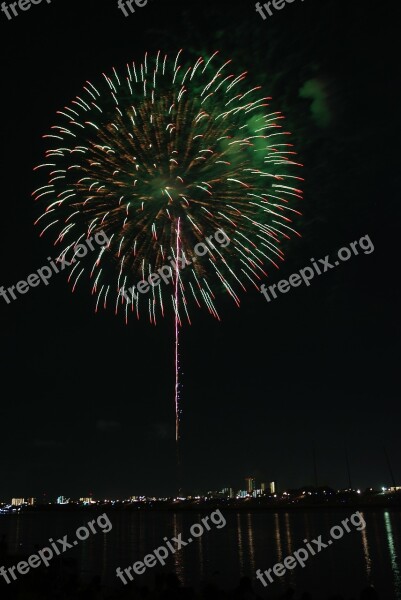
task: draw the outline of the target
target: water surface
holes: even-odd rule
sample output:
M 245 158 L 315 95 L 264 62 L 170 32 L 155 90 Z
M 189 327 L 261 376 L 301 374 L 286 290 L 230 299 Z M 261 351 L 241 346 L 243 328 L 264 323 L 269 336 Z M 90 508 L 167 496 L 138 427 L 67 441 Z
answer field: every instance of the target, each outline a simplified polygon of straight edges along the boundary
M 401 600 L 401 513 L 397 511 L 361 511 L 367 526 L 362 532 L 354 529 L 315 556 L 309 558 L 304 568 L 298 566 L 265 588 L 255 578 L 256 569 L 264 571 L 305 545 L 303 540 L 316 538 L 321 534 L 323 540 L 328 540 L 330 528 L 352 514 L 353 510 L 265 511 L 222 511 L 227 523 L 225 527 L 218 529 L 213 525 L 212 529 L 167 559 L 165 567 L 148 568 L 144 574 L 134 578 L 141 585 L 151 584 L 157 571 L 175 571 L 185 586 L 199 587 L 203 581 L 213 579 L 226 589 L 231 589 L 237 584 L 240 576 L 247 575 L 253 578 L 257 594 L 277 596 L 290 585 L 301 591 L 307 590 L 317 599 L 336 593 L 358 597 L 361 589 L 371 583 L 375 585 L 382 600 Z M 116 567 L 126 568 L 166 542 L 162 538 L 182 535 L 182 539 L 188 540 L 190 527 L 211 512 L 119 511 L 110 509 L 107 513 L 114 527 L 110 532 L 93 535 L 64 554 L 77 560 L 80 575 L 86 582 L 99 573 L 105 586 L 124 587 L 115 575 Z M 46 546 L 50 537 L 56 539 L 68 534 L 69 538 L 75 539 L 75 530 L 100 514 L 90 509 L 74 512 L 35 512 L 16 515 L 0 515 L 0 534 L 6 533 L 10 553 L 28 555 L 35 552 L 35 545 Z

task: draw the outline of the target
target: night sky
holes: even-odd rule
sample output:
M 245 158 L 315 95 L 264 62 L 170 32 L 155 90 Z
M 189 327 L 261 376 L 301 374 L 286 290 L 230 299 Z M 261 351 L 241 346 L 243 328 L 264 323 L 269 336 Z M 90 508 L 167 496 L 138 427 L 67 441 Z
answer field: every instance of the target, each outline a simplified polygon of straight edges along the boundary
M 160 48 L 173 56 L 181 47 L 196 55 L 220 50 L 223 58 L 232 58 L 234 71 L 249 70 L 249 81 L 273 97 L 274 110 L 283 110 L 304 167 L 305 197 L 298 227 L 303 239 L 293 238 L 280 274 L 271 271 L 269 285 L 366 235 L 370 236 L 376 251 L 355 258 L 268 304 L 256 289 L 243 295 L 240 310 L 224 295 L 217 301 L 223 320 L 219 324 L 204 310 L 193 313 L 193 325 L 182 330 L 182 453 L 185 491 L 243 487 L 246 475 L 254 475 L 258 481 L 277 480 L 281 488 L 314 483 L 312 449 L 316 447 L 318 483 L 342 488 L 348 484 L 344 451 L 347 446 L 354 487 L 391 485 L 382 445 L 387 449 L 397 481 L 401 485 L 399 374 L 399 184 L 399 102 L 396 96 L 396 52 L 391 3 L 297 0 L 264 22 L 256 12 L 252 0 L 215 3 L 153 0 L 126 19 L 117 7 L 117 0 L 55 0 L 34 7 L 10 21 L 0 12 L 0 37 L 2 62 L 1 127 L 1 284 L 8 288 L 43 266 L 54 253 L 51 237 L 39 238 L 33 223 L 38 214 L 30 195 L 37 185 L 32 168 L 41 161 L 46 144 L 42 137 L 56 121 L 55 113 L 80 92 L 84 82 Z M 0 416 L 0 501 L 15 496 L 78 497 L 93 493 L 95 498 L 148 494 L 172 494 L 176 490 L 174 424 L 174 323 L 169 319 L 153 328 L 145 319 L 125 324 L 111 309 L 94 314 L 94 299 L 84 284 L 73 295 L 63 273 L 8 305 L 0 297 L 2 386 Z

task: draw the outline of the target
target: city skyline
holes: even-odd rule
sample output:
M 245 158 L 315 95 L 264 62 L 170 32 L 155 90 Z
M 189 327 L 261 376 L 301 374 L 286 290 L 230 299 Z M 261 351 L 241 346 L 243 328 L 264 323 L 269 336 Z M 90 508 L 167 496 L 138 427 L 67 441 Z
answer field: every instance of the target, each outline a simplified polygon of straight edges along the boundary
M 321 484 L 316 487 L 308 483 L 298 488 L 294 486 L 280 486 L 278 481 L 264 481 L 257 482 L 254 477 L 248 476 L 243 479 L 245 483 L 242 487 L 236 486 L 222 486 L 219 491 L 209 489 L 195 492 L 187 490 L 168 495 L 158 495 L 154 493 L 143 494 L 139 492 L 122 497 L 113 498 L 109 495 L 99 496 L 91 492 L 84 496 L 69 497 L 60 495 L 51 498 L 44 494 L 38 497 L 28 496 L 13 496 L 10 503 L 12 506 L 44 504 L 57 504 L 62 505 L 72 503 L 92 504 L 109 498 L 119 502 L 141 498 L 153 498 L 164 499 L 178 497 L 186 498 L 203 497 L 224 497 L 232 499 L 249 498 L 272 497 L 287 495 L 289 492 L 294 493 L 300 489 L 316 490 L 320 491 L 326 489 L 340 494 L 348 491 L 357 493 L 378 492 L 401 492 L 401 485 L 397 485 L 394 481 L 389 485 L 358 487 L 343 487 L 337 488 L 327 484 Z M 0 497 L 0 503 L 7 504 L 5 500 Z

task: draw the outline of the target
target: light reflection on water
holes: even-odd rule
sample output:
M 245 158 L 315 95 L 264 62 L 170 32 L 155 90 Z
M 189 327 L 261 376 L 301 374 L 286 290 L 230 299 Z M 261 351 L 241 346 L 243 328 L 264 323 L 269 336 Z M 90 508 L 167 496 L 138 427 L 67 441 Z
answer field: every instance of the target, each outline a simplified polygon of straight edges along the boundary
M 293 548 L 292 539 L 292 535 L 290 521 L 290 514 L 286 512 L 284 516 L 285 524 L 286 539 L 287 545 L 287 550 L 286 555 L 288 556 L 292 554 L 294 549 L 295 550 L 297 549 Z M 296 580 L 296 576 L 291 569 L 289 572 L 289 584 L 294 585 Z
M 247 517 L 247 525 L 248 543 L 249 559 L 250 569 L 253 574 L 256 571 L 255 560 L 254 544 L 253 535 L 253 530 L 254 528 L 252 520 L 252 514 L 248 512 Z
M 371 582 L 371 560 L 369 550 L 369 545 L 366 530 L 366 528 L 361 531 L 362 542 L 364 555 L 366 566 L 366 568 L 367 580 L 370 585 Z M 361 513 L 362 517 L 366 523 L 366 516 L 362 511 Z
M 277 553 L 278 562 L 281 562 L 283 557 L 282 548 L 280 529 L 280 521 L 279 514 L 275 513 L 274 517 L 275 523 L 275 539 L 276 543 Z
M 399 559 L 397 555 L 396 548 L 396 544 L 394 539 L 392 526 L 391 521 L 391 517 L 388 511 L 384 513 L 384 518 L 387 535 L 388 548 L 390 554 L 391 562 L 394 584 L 395 591 L 399 599 L 401 596 L 401 583 L 399 563 Z
M 174 571 L 178 576 L 181 581 L 185 584 L 186 583 L 185 578 L 184 564 L 183 562 L 184 554 L 182 551 L 178 551 L 173 554 L 174 566 Z M 173 516 L 173 529 L 174 533 L 173 537 L 179 538 L 179 535 L 183 533 L 182 514 L 180 513 L 175 513 Z M 166 544 L 164 539 L 160 541 L 160 546 Z
M 244 555 L 243 551 L 242 536 L 241 519 L 241 515 L 239 512 L 236 519 L 237 521 L 237 533 L 238 553 L 240 569 L 241 575 L 243 575 Z

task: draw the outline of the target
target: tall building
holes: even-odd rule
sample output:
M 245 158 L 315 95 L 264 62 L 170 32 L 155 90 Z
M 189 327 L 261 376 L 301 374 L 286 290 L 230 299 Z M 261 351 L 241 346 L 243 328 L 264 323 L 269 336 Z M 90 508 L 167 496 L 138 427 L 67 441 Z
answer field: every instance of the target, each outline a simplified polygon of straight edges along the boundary
M 269 483 L 269 486 L 270 494 L 276 494 L 277 492 L 277 483 L 274 481 L 273 481 Z
M 70 500 L 63 496 L 59 496 L 57 499 L 57 504 L 62 504 L 60 505 L 68 504 Z
M 89 497 L 83 497 L 78 500 L 85 505 L 89 505 L 95 502 Z
M 248 494 L 252 494 L 255 489 L 256 486 L 255 479 L 254 477 L 246 477 L 245 480 L 247 484 L 247 490 Z
M 267 483 L 263 482 L 261 484 L 261 489 L 262 493 L 265 493 L 266 489 L 266 484 Z
M 24 498 L 12 498 L 11 503 L 12 506 L 20 506 L 26 503 Z

